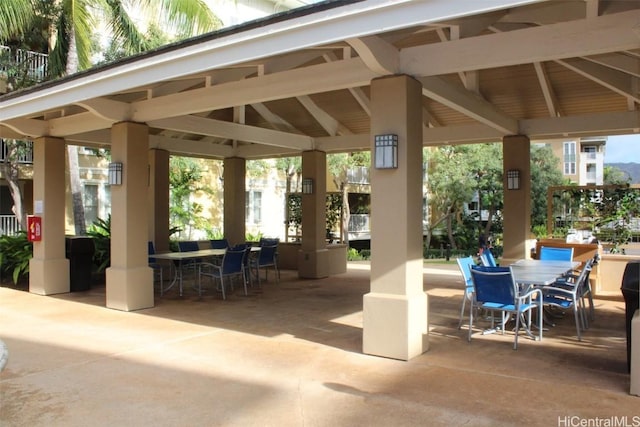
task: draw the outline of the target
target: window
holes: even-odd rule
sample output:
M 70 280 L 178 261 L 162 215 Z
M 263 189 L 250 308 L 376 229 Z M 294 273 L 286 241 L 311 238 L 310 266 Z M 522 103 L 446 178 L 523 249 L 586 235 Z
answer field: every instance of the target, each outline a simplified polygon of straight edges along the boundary
M 591 160 L 596 159 L 597 147 L 593 146 L 583 146 L 581 149 L 582 152 L 586 154 L 586 158 Z
M 262 191 L 246 191 L 246 219 L 247 223 L 254 224 L 261 224 Z
M 568 141 L 564 142 L 563 149 L 563 171 L 564 175 L 576 175 L 576 141 Z
M 99 206 L 98 185 L 92 184 L 85 184 L 84 189 L 84 202 L 85 218 L 85 222 L 88 226 L 94 223 L 98 219 L 99 213 Z
M 595 164 L 589 164 L 587 165 L 586 166 L 586 173 L 587 185 L 591 185 L 589 184 L 595 185 L 596 183 L 597 173 L 597 169 Z

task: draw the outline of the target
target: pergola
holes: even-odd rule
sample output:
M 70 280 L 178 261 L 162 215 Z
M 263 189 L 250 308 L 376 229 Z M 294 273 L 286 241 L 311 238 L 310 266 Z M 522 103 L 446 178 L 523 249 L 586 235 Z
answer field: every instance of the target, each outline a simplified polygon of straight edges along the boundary
M 530 223 L 530 142 L 541 139 L 634 133 L 640 129 L 638 79 L 640 75 L 640 2 L 621 0 L 485 0 L 476 2 L 443 0 L 399 1 L 368 0 L 364 1 L 329 1 L 181 42 L 151 52 L 0 97 L 0 138 L 31 138 L 34 142 L 34 213 L 42 217 L 43 240 L 34 244 L 29 291 L 45 295 L 69 291 L 69 269 L 64 250 L 64 144 L 110 147 L 113 161 L 124 164 L 123 184 L 112 189 L 112 262 L 107 274 L 107 307 L 133 311 L 154 305 L 152 274 L 147 265 L 147 240 L 153 240 L 160 251 L 168 241 L 168 159 L 170 154 L 224 159 L 224 232 L 231 241 L 244 239 L 244 210 L 245 160 L 282 156 L 303 155 L 303 177 L 314 180 L 314 192 L 303 196 L 303 240 L 298 259 L 301 277 L 326 277 L 328 269 L 324 231 L 326 153 L 374 149 L 376 137 L 397 135 L 397 166 L 389 169 L 372 168 L 371 292 L 364 296 L 363 352 L 407 360 L 427 350 L 427 301 L 422 282 L 422 146 L 503 141 L 504 169 L 520 171 L 521 189 L 504 191 L 504 259 L 524 258 Z

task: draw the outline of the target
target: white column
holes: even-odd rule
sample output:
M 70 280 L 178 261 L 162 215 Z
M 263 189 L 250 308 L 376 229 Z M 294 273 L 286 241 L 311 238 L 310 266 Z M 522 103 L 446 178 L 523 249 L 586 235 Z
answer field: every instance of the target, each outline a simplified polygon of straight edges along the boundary
M 301 248 L 298 254 L 298 273 L 300 278 L 318 278 L 329 277 L 329 256 L 326 244 L 326 153 L 321 151 L 307 151 L 302 153 L 302 179 L 310 179 L 312 184 L 312 193 L 302 194 L 302 241 Z
M 33 257 L 29 263 L 29 292 L 45 295 L 70 292 L 70 284 L 69 262 L 66 258 L 65 249 L 65 141 L 57 138 L 44 137 L 34 140 L 34 165 L 33 180 L 34 214 L 42 218 L 42 240 L 33 244 Z
M 531 202 L 530 193 L 531 185 L 530 162 L 530 141 L 527 136 L 518 135 L 503 137 L 503 162 L 504 184 L 504 223 L 503 252 L 501 264 L 505 264 L 528 257 L 526 242 L 530 237 L 531 233 L 530 219 L 531 215 Z M 507 174 L 508 170 L 517 170 L 519 174 L 519 189 L 509 190 L 507 184 Z
M 148 154 L 149 160 L 149 193 L 148 191 L 149 240 L 153 242 L 156 252 L 169 252 L 169 162 L 170 156 L 168 151 L 159 149 L 151 149 Z
M 153 282 L 153 271 L 148 265 L 148 220 L 147 209 L 149 185 L 148 146 L 148 126 L 141 124 L 124 122 L 115 124 L 111 130 L 111 152 L 112 162 L 119 162 L 123 164 L 122 185 L 111 185 L 112 204 L 111 227 L 111 265 L 106 271 L 106 289 L 107 307 L 127 311 L 153 307 L 154 303 Z
M 235 157 L 224 159 L 224 188 L 223 192 L 224 196 L 224 236 L 232 246 L 233 245 L 245 243 L 246 239 L 246 159 Z
M 428 305 L 427 296 L 423 289 L 422 218 L 422 88 L 419 82 L 410 77 L 402 75 L 376 79 L 371 83 L 371 111 L 372 164 L 371 177 L 371 291 L 364 296 L 363 317 L 363 353 L 398 359 L 406 360 L 421 354 L 428 349 Z M 398 164 L 396 169 L 375 169 L 374 135 L 394 134 L 398 136 Z

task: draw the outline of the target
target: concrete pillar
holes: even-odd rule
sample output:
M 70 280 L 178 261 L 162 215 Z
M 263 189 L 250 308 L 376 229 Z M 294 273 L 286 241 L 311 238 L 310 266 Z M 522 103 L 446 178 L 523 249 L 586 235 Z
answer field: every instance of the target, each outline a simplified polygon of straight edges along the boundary
M 363 298 L 363 353 L 404 360 L 420 355 L 428 349 L 428 300 L 423 288 L 422 219 L 422 88 L 420 83 L 409 76 L 401 75 L 373 80 L 371 86 L 371 125 L 372 153 L 375 153 L 374 140 L 375 135 L 394 134 L 398 136 L 398 167 L 394 169 L 375 169 L 375 158 L 372 157 L 371 184 L 371 290 Z
M 224 197 L 224 237 L 228 240 L 230 245 L 240 244 L 246 242 L 246 185 L 245 181 L 246 173 L 246 160 L 242 158 L 224 158 L 224 189 L 223 193 Z
M 147 243 L 149 235 L 147 210 L 149 183 L 148 150 L 148 127 L 143 124 L 124 122 L 113 125 L 111 132 L 111 152 L 112 162 L 122 162 L 123 168 L 122 185 L 111 185 L 112 210 L 111 221 L 111 265 L 106 271 L 106 307 L 127 311 L 153 307 L 154 303 L 153 278 L 153 271 L 148 265 Z
M 165 252 L 169 251 L 169 160 L 170 156 L 168 151 L 159 149 L 150 149 L 148 153 L 149 169 L 149 190 L 148 195 L 149 235 L 148 239 L 153 242 L 156 252 Z
M 69 262 L 66 258 L 65 247 L 65 141 L 57 138 L 43 137 L 35 140 L 33 145 L 34 155 L 33 189 L 34 209 L 34 214 L 42 218 L 42 240 L 33 244 L 33 257 L 29 263 L 29 291 L 41 295 L 47 295 L 70 292 L 70 284 Z
M 504 224 L 503 255 L 500 263 L 505 265 L 528 256 L 527 251 L 526 240 L 530 238 L 531 232 L 530 220 L 531 216 L 531 202 L 530 193 L 531 189 L 530 154 L 530 141 L 527 136 L 516 135 L 503 137 L 504 205 Z M 520 188 L 516 190 L 509 190 L 507 184 L 507 174 L 509 170 L 519 170 L 519 178 Z
M 309 194 L 302 194 L 302 239 L 301 248 L 298 254 L 298 274 L 300 278 L 318 278 L 329 277 L 329 255 L 326 246 L 326 153 L 319 151 L 307 151 L 302 153 L 302 179 L 312 179 L 313 192 Z
M 33 180 L 25 180 L 23 183 L 22 193 L 23 191 L 23 210 L 29 214 L 33 214 L 33 205 L 34 195 Z

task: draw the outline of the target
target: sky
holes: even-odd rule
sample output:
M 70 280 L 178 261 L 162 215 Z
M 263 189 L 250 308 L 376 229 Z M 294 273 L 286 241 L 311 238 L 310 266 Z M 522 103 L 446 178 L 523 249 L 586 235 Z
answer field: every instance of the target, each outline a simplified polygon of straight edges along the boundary
M 608 136 L 605 148 L 605 154 L 604 163 L 640 163 L 640 134 L 633 134 L 635 135 Z

